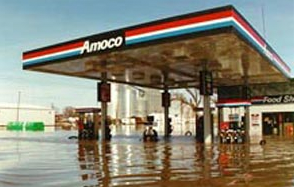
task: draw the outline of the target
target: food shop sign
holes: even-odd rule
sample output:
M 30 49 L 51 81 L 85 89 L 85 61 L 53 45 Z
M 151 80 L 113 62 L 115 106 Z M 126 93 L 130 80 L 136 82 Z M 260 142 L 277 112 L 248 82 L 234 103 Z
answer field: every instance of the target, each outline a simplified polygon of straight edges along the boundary
M 294 95 L 279 95 L 275 96 L 268 96 L 258 97 L 254 98 L 251 100 L 252 104 L 281 104 L 290 103 L 294 103 Z

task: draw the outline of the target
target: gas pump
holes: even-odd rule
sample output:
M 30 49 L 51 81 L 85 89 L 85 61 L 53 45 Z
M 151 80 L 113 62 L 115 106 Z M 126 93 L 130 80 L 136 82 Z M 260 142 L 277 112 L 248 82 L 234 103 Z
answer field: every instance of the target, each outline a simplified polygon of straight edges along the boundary
M 220 125 L 220 142 L 223 143 L 229 144 L 236 143 L 244 143 L 245 141 L 245 137 L 244 120 L 244 116 L 240 116 L 240 112 L 237 112 L 236 108 L 231 108 L 231 112 L 232 113 L 228 114 L 228 121 L 221 122 Z
M 80 108 L 75 110 L 79 115 L 78 126 L 78 139 L 81 140 L 93 140 L 98 139 L 98 125 L 96 117 L 96 113 L 97 115 L 99 111 L 100 113 L 100 109 L 96 108 Z M 95 127 L 96 125 L 96 129 Z
M 147 128 L 144 130 L 143 135 L 143 140 L 144 142 L 149 141 L 154 142 L 158 141 L 158 134 L 154 128 L 153 130 L 154 116 L 147 116 L 147 125 L 146 123 Z
M 91 116 L 89 115 L 82 115 L 83 119 L 80 120 L 82 120 L 81 124 L 78 124 L 81 126 L 83 126 L 79 128 L 79 139 L 95 139 L 94 127 L 94 123 Z

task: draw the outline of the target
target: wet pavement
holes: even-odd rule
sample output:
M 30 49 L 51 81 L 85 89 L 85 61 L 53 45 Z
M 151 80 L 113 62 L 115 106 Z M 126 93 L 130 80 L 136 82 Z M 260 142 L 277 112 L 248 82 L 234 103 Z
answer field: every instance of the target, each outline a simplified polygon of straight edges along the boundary
M 0 131 L 0 187 L 19 187 L 34 186 L 38 187 L 49 186 L 68 187 L 117 186 L 149 186 L 153 187 L 162 186 L 171 187 L 208 186 L 248 186 L 253 187 L 270 186 L 283 187 L 294 186 L 294 137 L 266 137 L 267 144 L 262 146 L 258 145 L 224 145 L 216 144 L 206 147 L 200 144 L 195 143 L 193 136 L 178 136 L 165 140 L 161 137 L 158 143 L 145 143 L 141 141 L 141 130 L 125 126 L 113 131 L 114 135 L 112 141 L 107 143 L 84 141 L 79 142 L 75 139 L 68 139 L 69 136 L 78 134 L 74 131 L 38 132 L 9 132 L 4 130 Z

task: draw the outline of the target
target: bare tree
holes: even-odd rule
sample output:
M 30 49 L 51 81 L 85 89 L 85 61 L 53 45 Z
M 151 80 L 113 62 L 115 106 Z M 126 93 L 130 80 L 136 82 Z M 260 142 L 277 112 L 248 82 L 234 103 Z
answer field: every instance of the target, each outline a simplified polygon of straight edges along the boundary
M 63 113 L 64 117 L 68 118 L 69 117 L 75 117 L 75 110 L 72 106 L 68 106 L 63 109 Z
M 194 111 L 196 122 L 198 117 L 197 114 L 198 109 L 201 102 L 201 97 L 199 93 L 196 89 L 192 89 L 186 88 L 185 90 L 187 94 L 181 93 L 175 93 L 171 99 L 171 101 L 180 101 L 181 106 L 184 105 L 190 106 L 189 107 L 192 109 L 193 113 Z

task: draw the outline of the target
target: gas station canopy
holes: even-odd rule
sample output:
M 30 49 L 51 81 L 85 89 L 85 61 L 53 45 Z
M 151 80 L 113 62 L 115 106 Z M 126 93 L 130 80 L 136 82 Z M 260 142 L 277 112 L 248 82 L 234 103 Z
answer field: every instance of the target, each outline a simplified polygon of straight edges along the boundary
M 219 86 L 226 86 L 243 85 L 245 76 L 249 84 L 255 84 L 287 81 L 290 76 L 290 69 L 287 65 L 247 21 L 231 6 L 217 8 L 169 18 L 89 36 L 23 53 L 23 68 L 27 70 L 100 80 L 102 72 L 107 72 L 108 81 L 152 88 L 163 89 L 165 84 L 170 88 L 199 87 L 199 72 L 204 69 L 212 72 L 214 85 Z M 168 78 L 165 83 L 162 74 L 167 74 Z

